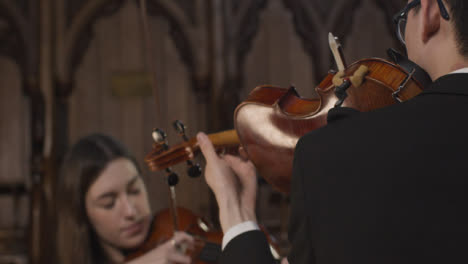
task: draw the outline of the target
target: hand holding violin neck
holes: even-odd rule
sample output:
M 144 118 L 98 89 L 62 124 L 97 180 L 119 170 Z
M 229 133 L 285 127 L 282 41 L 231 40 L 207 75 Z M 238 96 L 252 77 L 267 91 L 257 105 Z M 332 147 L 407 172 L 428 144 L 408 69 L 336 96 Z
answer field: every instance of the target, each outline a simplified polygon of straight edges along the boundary
M 249 220 L 256 221 L 255 216 L 256 182 L 256 174 L 254 165 L 249 161 L 242 160 L 241 158 L 228 155 L 220 157 L 216 152 L 212 143 L 205 133 L 199 133 L 197 137 L 200 148 L 206 160 L 205 176 L 207 183 L 214 193 L 220 210 L 220 220 L 223 231 L 227 231 L 231 227 L 235 225 Z

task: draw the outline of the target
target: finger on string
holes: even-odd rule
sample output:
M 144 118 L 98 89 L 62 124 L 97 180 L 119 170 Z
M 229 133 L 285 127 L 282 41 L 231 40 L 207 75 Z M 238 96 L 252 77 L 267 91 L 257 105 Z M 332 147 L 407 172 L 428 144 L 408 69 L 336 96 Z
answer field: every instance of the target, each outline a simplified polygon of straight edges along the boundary
M 207 161 L 211 160 L 215 160 L 218 159 L 218 156 L 214 147 L 211 141 L 205 133 L 201 132 L 200 131 L 197 135 L 197 140 L 201 150 Z
M 231 167 L 236 166 L 242 165 L 242 164 L 246 162 L 244 161 L 239 157 L 228 154 L 222 156 L 222 159 L 226 161 Z
M 226 155 L 223 159 L 236 173 L 238 173 L 244 168 L 248 168 L 254 172 L 255 172 L 255 167 L 253 163 L 249 160 L 244 160 L 240 157 L 230 155 Z

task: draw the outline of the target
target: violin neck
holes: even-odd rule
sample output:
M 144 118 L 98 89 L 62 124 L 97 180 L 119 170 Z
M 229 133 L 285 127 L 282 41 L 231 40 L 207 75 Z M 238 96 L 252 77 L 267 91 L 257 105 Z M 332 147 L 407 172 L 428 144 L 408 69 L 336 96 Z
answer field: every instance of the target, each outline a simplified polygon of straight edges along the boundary
M 236 131 L 234 130 L 227 130 L 221 132 L 210 134 L 208 136 L 215 147 L 216 148 L 231 147 L 240 145 L 240 141 Z
M 227 131 L 216 132 L 218 133 L 207 134 L 208 137 L 212 143 L 215 149 L 218 151 L 226 149 L 230 149 L 234 147 L 238 147 L 240 144 L 240 140 L 237 134 L 236 130 L 225 130 Z M 196 137 L 192 137 L 189 141 L 185 143 L 187 147 L 191 148 L 193 150 L 194 154 L 200 150 Z
M 189 140 L 168 149 L 165 149 L 161 143 L 155 143 L 153 146 L 153 150 L 145 157 L 145 161 L 152 171 L 160 171 L 185 161 L 193 159 L 196 154 L 201 150 L 195 136 Z M 233 154 L 237 153 L 238 147 L 240 145 L 240 141 L 236 131 L 234 129 L 220 132 L 207 135 L 212 142 L 217 152 Z

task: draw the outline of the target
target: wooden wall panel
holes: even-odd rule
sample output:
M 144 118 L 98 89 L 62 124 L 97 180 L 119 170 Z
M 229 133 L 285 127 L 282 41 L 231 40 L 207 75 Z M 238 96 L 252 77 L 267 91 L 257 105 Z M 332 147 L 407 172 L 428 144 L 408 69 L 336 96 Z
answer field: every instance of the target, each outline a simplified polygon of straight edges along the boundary
M 290 12 L 284 8 L 281 0 L 270 0 L 266 9 L 261 13 L 259 31 L 254 40 L 252 48 L 247 57 L 244 69 L 246 81 L 242 91 L 243 99 L 255 87 L 262 84 L 269 84 L 286 88 L 293 84 L 303 97 L 310 97 L 314 95 L 313 88 L 316 83 L 311 73 L 312 69 L 311 61 L 303 47 L 300 37 L 296 35 Z
M 115 16 L 102 18 L 98 22 L 93 28 L 95 33 L 92 41 L 90 47 L 97 46 L 96 61 L 98 65 L 99 79 L 95 88 L 101 91 L 99 98 L 100 108 L 96 112 L 100 117 L 100 127 L 94 129 L 103 133 L 111 135 L 119 139 L 123 139 L 122 121 L 121 110 L 123 107 L 124 102 L 111 95 L 110 82 L 112 75 L 124 70 L 119 67 L 122 63 L 122 49 L 121 44 L 123 40 L 122 37 L 121 17 L 117 13 Z M 87 64 L 86 58 L 79 69 L 83 71 L 83 75 L 92 70 L 92 64 Z M 75 92 L 87 88 L 77 84 L 75 88 Z M 85 55 L 89 55 L 90 50 Z M 132 19 L 130 16 L 128 19 Z M 78 73 L 76 76 L 80 76 Z
M 386 17 L 382 10 L 377 7 L 375 1 L 371 0 L 363 0 L 363 2 L 354 14 L 352 29 L 346 37 L 346 45 L 344 49 L 346 60 L 350 63 L 359 59 L 373 57 L 379 57 L 387 59 L 386 50 L 395 45 L 395 37 L 388 31 Z
M 290 51 L 289 49 L 290 56 L 289 60 L 290 68 L 290 83 L 294 85 L 302 97 L 306 98 L 310 98 L 315 97 L 315 91 L 314 89 L 320 80 L 315 80 L 314 76 L 310 74 L 313 70 L 314 65 L 312 65 L 310 58 L 306 53 L 303 47 L 303 44 L 301 40 L 294 32 L 290 32 Z
M 97 131 L 102 121 L 99 109 L 101 108 L 100 101 L 101 90 L 100 87 L 102 86 L 100 72 L 100 62 L 97 47 L 91 44 L 84 58 L 84 64 L 89 61 L 89 63 L 94 69 L 86 71 L 84 68 L 78 67 L 76 74 L 76 86 L 70 98 L 70 114 L 69 118 L 70 128 L 70 139 L 73 143 L 78 138 L 84 135 Z
M 29 181 L 30 158 L 29 123 L 29 99 L 23 95 L 21 79 L 21 75 L 17 66 L 13 61 L 4 57 L 0 57 L 0 157 L 0 184 L 21 184 Z M 27 196 L 22 196 L 14 197 L 10 195 L 0 195 L 0 206 L 2 212 L 0 215 L 0 228 L 25 227 L 28 222 L 28 201 Z

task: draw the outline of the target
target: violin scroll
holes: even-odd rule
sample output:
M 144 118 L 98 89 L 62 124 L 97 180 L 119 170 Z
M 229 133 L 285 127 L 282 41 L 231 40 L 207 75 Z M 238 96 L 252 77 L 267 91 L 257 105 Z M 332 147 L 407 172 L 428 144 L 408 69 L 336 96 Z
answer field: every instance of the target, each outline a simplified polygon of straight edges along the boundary
M 188 166 L 189 166 L 188 171 L 189 176 L 194 177 L 198 177 L 201 173 L 201 167 L 193 161 L 194 157 L 200 152 L 200 149 L 196 137 L 188 138 L 183 136 L 184 141 L 172 147 L 164 148 L 159 145 L 160 143 L 156 142 L 153 144 L 153 148 L 150 153 L 146 155 L 145 162 L 152 171 L 160 171 L 183 162 L 187 162 Z M 218 152 L 229 153 L 236 153 L 240 144 L 239 139 L 235 130 L 228 130 L 208 135 Z

